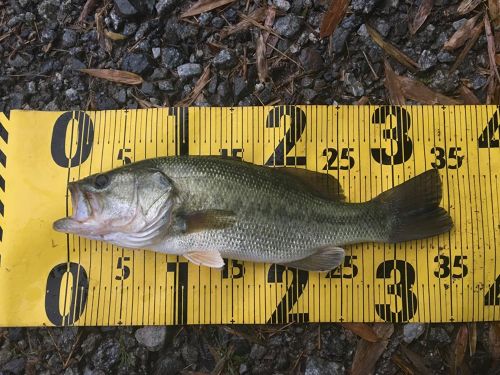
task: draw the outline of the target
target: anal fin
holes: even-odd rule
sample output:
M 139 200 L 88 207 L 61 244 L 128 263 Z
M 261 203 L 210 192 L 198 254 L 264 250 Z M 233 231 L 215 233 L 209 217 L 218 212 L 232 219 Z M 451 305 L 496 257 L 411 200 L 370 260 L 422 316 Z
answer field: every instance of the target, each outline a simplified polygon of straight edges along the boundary
M 197 265 L 205 266 L 213 268 L 220 268 L 224 267 L 224 261 L 222 257 L 218 251 L 215 250 L 211 251 L 200 251 L 190 252 L 182 255 L 191 262 Z
M 341 265 L 344 259 L 345 253 L 344 249 L 334 246 L 325 246 L 317 249 L 315 253 L 305 258 L 295 261 L 287 263 L 283 263 L 283 265 L 300 269 L 308 271 L 313 271 L 326 272 L 331 270 Z

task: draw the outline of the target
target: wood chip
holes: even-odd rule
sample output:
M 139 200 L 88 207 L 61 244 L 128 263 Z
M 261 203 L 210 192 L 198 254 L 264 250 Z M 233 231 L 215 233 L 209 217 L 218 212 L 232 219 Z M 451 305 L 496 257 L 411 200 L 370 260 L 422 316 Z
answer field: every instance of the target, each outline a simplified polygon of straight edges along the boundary
M 500 83 L 500 75 L 497 68 L 496 63 L 495 54 L 496 56 L 496 51 L 495 40 L 494 35 L 492 31 L 490 22 L 489 17 L 487 13 L 484 14 L 484 24 L 487 41 L 487 44 L 489 59 L 491 74 L 494 74 L 497 78 Z
M 456 335 L 455 340 L 452 346 L 450 356 L 450 370 L 451 374 L 456 374 L 462 366 L 466 351 L 467 347 L 468 339 L 468 330 L 466 324 L 462 324 L 459 329 Z
M 468 324 L 469 353 L 471 357 L 475 354 L 476 350 L 477 342 L 477 327 L 476 323 L 473 322 Z M 463 103 L 466 104 L 480 104 L 478 100 L 478 103 Z
M 260 82 L 267 82 L 269 74 L 268 70 L 268 66 L 266 54 L 266 45 L 263 38 L 263 34 L 260 34 L 257 39 L 256 44 L 256 53 L 257 69 Z
M 320 28 L 320 38 L 323 38 L 332 35 L 337 26 L 341 22 L 345 15 L 349 4 L 349 0 L 331 0 L 330 6 L 324 15 Z
M 346 329 L 349 330 L 358 336 L 369 342 L 378 342 L 382 340 L 375 332 L 371 326 L 365 323 L 342 323 L 341 326 Z
M 494 368 L 496 363 L 497 365 L 500 361 L 500 322 L 491 322 L 490 325 L 488 335 L 489 342 L 488 349 L 492 357 L 494 364 L 491 368 Z
M 450 38 L 450 39 L 446 41 L 443 47 L 444 50 L 450 51 L 458 48 L 465 44 L 467 40 L 471 37 L 471 33 L 475 26 L 480 14 L 479 14 L 469 19 L 457 30 L 455 32 Z
M 194 16 L 202 13 L 207 12 L 231 3 L 236 0 L 200 0 L 191 6 L 187 11 L 183 13 L 180 17 L 183 18 Z
M 252 12 L 245 18 L 236 24 L 227 27 L 223 29 L 220 33 L 220 40 L 221 40 L 231 35 L 247 29 L 254 24 L 249 20 L 251 19 L 257 22 L 263 22 L 266 16 L 267 8 L 261 7 L 256 9 Z
M 488 80 L 488 83 L 486 95 L 486 104 L 498 104 L 500 101 L 499 97 L 500 85 L 497 84 L 497 80 L 493 74 L 491 74 Z
M 413 368 L 417 371 L 414 373 L 425 375 L 423 374 L 428 374 L 432 373 L 432 371 L 427 365 L 428 362 L 421 356 L 418 354 L 410 350 L 407 346 L 403 345 L 400 348 L 401 351 L 408 360 L 413 366 Z
M 401 90 L 405 98 L 414 100 L 420 104 L 447 104 L 451 105 L 456 104 L 461 104 L 461 102 L 459 101 L 434 91 L 421 82 L 413 78 L 400 76 L 397 76 L 400 84 Z
M 402 91 L 398 75 L 394 71 L 391 66 L 387 58 L 384 62 L 385 78 L 384 84 L 389 94 L 389 102 L 394 105 L 402 105 L 406 104 L 405 98 Z
M 274 7 L 268 7 L 266 10 L 266 14 L 264 22 L 264 26 L 268 28 L 272 28 L 275 19 L 276 13 L 276 8 Z M 264 42 L 267 42 L 267 40 L 270 34 L 269 32 L 265 31 L 263 35 Z
M 423 24 L 429 15 L 432 9 L 434 4 L 434 0 L 422 0 L 422 1 L 413 19 L 409 25 L 409 30 L 412 35 L 416 33 Z
M 363 375 L 371 373 L 374 369 L 377 362 L 380 356 L 388 345 L 388 340 L 392 335 L 394 331 L 394 326 L 390 323 L 374 323 L 373 328 L 376 335 L 382 339 L 378 342 L 370 342 L 362 338 L 358 343 L 351 370 L 351 375 Z
M 117 33 L 107 30 L 105 30 L 104 33 L 107 38 L 112 40 L 114 41 L 118 41 L 127 39 L 127 36 Z
M 463 85 L 461 85 L 460 89 L 459 87 L 459 92 L 464 104 L 474 105 L 481 104 L 479 100 L 476 96 L 467 86 Z
M 488 0 L 488 10 L 491 21 L 495 29 L 500 26 L 500 1 L 498 0 Z
M 105 79 L 114 82 L 130 85 L 138 85 L 144 82 L 143 78 L 136 74 L 131 72 L 119 70 L 109 69 L 78 69 L 82 72 L 98 78 Z
M 500 65 L 500 54 L 496 54 L 495 57 L 496 65 Z
M 375 43 L 381 47 L 386 53 L 394 58 L 403 65 L 407 67 L 409 70 L 414 71 L 420 69 L 419 64 L 412 59 L 397 48 L 388 42 L 386 42 L 380 34 L 374 28 L 367 24 L 366 27 L 369 34 Z
M 483 29 L 483 20 L 481 20 L 473 29 L 471 32 L 471 36 L 462 50 L 454 63 L 451 67 L 449 71 L 450 76 L 462 62 L 465 57 L 472 47 L 476 42 L 480 35 Z
M 457 13 L 460 15 L 464 15 L 469 13 L 477 7 L 482 1 L 483 0 L 463 0 L 460 4 L 457 9 Z
M 176 106 L 188 106 L 192 104 L 198 97 L 202 91 L 205 87 L 210 81 L 211 68 L 208 64 L 204 69 L 202 74 L 196 83 L 191 93 L 185 98 L 176 104 Z
M 84 22 L 86 18 L 90 13 L 92 11 L 96 4 L 96 0 L 87 0 L 77 21 L 77 23 L 81 23 L 80 24 Z

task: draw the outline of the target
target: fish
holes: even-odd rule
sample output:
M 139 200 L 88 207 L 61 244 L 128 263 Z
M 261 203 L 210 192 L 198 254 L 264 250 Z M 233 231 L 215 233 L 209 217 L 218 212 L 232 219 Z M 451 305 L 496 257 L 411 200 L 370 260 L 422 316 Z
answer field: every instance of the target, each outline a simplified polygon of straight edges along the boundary
M 208 156 L 170 156 L 142 160 L 101 173 L 97 173 L 68 184 L 73 212 L 71 216 L 62 218 L 53 223 L 54 230 L 133 249 L 141 249 L 181 256 L 196 265 L 217 268 L 224 268 L 224 258 L 246 261 L 272 263 L 309 271 L 330 271 L 343 263 L 346 246 L 366 242 L 395 243 L 425 238 L 449 232 L 454 224 L 447 211 L 439 206 L 442 195 L 442 183 L 437 169 L 430 169 L 382 193 L 369 201 L 358 203 L 346 202 L 339 181 L 329 174 L 298 168 L 261 166 L 230 157 Z

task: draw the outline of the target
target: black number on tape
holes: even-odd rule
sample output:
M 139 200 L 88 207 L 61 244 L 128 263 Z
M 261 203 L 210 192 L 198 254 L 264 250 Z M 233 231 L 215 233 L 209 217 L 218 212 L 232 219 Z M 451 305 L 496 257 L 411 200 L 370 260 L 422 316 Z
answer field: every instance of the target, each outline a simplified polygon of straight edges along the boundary
M 131 159 L 127 154 L 131 153 L 132 150 L 128 148 L 123 148 L 125 149 L 120 149 L 118 152 L 117 159 L 122 161 L 124 165 L 129 164 L 133 161 Z
M 478 148 L 500 148 L 500 131 L 499 133 L 500 125 L 500 108 L 495 112 L 482 132 L 478 140 Z M 495 139 L 495 133 L 499 132 L 498 136 Z
M 432 168 L 441 169 L 447 166 L 450 169 L 456 169 L 460 168 L 463 162 L 464 156 L 458 154 L 462 151 L 460 147 L 450 147 L 447 157 L 446 155 L 446 150 L 441 147 L 433 147 L 430 152 L 435 155 L 436 159 L 435 162 L 431 163 Z M 456 161 L 453 163 L 449 163 L 453 159 Z
M 341 269 L 340 267 L 339 267 L 327 273 L 326 278 L 342 278 L 351 279 L 357 276 L 358 272 L 358 268 L 357 266 L 353 264 L 353 260 L 357 260 L 357 256 L 345 256 L 344 258 L 344 262 Z M 348 271 L 346 274 L 345 270 L 350 268 L 351 270 L 350 274 Z M 341 270 L 342 268 L 342 272 L 341 274 Z
M 188 137 L 189 133 L 189 125 L 188 108 L 184 107 L 170 107 L 168 114 L 175 117 L 175 129 L 176 151 L 176 155 L 189 155 L 189 141 Z
M 396 125 L 388 129 L 384 129 L 382 132 L 382 137 L 387 140 L 391 140 L 395 141 L 397 150 L 394 154 L 392 151 L 392 144 L 389 149 L 383 148 L 372 148 L 371 151 L 372 156 L 377 162 L 385 165 L 400 164 L 406 162 L 411 157 L 413 148 L 412 140 L 407 134 L 411 125 L 411 118 L 409 113 L 403 108 L 395 106 L 383 106 L 376 109 L 372 116 L 372 123 L 378 125 L 386 125 L 387 117 L 391 115 L 396 116 Z
M 306 125 L 306 114 L 298 107 L 287 105 L 283 105 L 274 108 L 270 111 L 267 117 L 266 128 L 273 128 L 280 127 L 281 120 L 285 116 L 290 116 L 290 126 L 284 137 L 277 146 L 273 154 L 265 164 L 269 166 L 302 165 L 306 165 L 306 156 L 287 156 L 295 146 L 305 129 Z
M 117 265 L 116 267 L 119 272 L 119 273 L 116 277 L 115 275 L 115 280 L 126 280 L 130 275 L 130 268 L 124 263 L 130 261 L 130 257 L 119 257 L 117 261 Z
M 242 159 L 243 149 L 239 148 L 235 148 L 230 150 L 226 149 L 220 149 L 220 155 L 226 157 L 231 156 L 238 159 Z
M 341 156 L 339 160 L 339 165 L 334 165 L 337 159 L 339 153 L 338 153 L 337 149 L 333 148 L 327 148 L 323 150 L 322 156 L 327 157 L 327 162 L 323 168 L 323 170 L 348 170 L 354 167 L 355 161 L 353 157 L 349 155 L 350 152 L 354 152 L 354 148 L 342 148 L 341 152 Z M 341 163 L 341 161 L 346 161 L 346 163 Z
M 180 262 L 178 263 L 167 263 L 167 272 L 172 272 L 174 275 L 173 301 L 174 299 L 173 322 L 175 324 L 187 324 L 187 298 L 188 292 L 187 288 L 188 282 L 188 263 L 184 262 Z
M 94 136 L 94 126 L 89 116 L 83 111 L 64 112 L 56 121 L 53 128 L 51 143 L 51 152 L 54 162 L 61 167 L 65 168 L 78 166 L 87 160 L 91 152 Z M 69 134 L 76 144 L 76 149 L 70 145 L 71 156 L 66 154 L 66 139 L 68 131 L 72 132 L 72 126 L 73 121 L 78 121 L 77 134 Z
M 434 262 L 439 263 L 439 271 L 434 272 L 435 277 L 442 278 L 449 277 L 451 272 L 450 267 L 450 260 L 449 256 L 439 255 L 434 258 Z M 468 256 L 455 256 L 454 259 L 453 268 L 458 268 L 459 272 L 451 274 L 453 278 L 461 278 L 465 277 L 468 273 L 468 267 L 464 264 L 464 260 L 466 260 Z
M 222 273 L 222 277 L 225 279 L 231 278 L 232 279 L 238 279 L 243 277 L 245 273 L 245 269 L 243 264 L 237 260 L 231 260 L 231 264 L 230 266 L 227 259 L 225 259 L 225 262 L 224 267 Z
M 415 315 L 418 305 L 416 296 L 411 290 L 415 281 L 415 271 L 412 265 L 402 260 L 388 260 L 378 265 L 376 272 L 376 277 L 382 279 L 395 279 L 391 277 L 392 271 L 397 271 L 399 274 L 399 282 L 393 284 L 387 285 L 387 293 L 391 295 L 399 296 L 401 300 L 401 307 L 398 312 L 391 311 L 391 304 L 376 304 L 375 307 L 377 313 L 383 321 L 397 322 L 408 321 Z
M 282 299 L 268 321 L 268 323 L 285 323 L 288 321 L 305 322 L 309 321 L 309 313 L 291 313 L 293 307 L 301 296 L 308 281 L 308 271 L 300 270 L 293 268 L 288 268 L 282 265 L 277 265 L 273 264 L 268 271 L 268 282 L 273 283 L 283 283 L 283 279 L 285 279 L 285 284 L 288 285 L 289 271 L 292 272 L 292 278 L 291 283 Z
M 70 263 L 62 263 L 54 267 L 49 273 L 46 284 L 45 307 L 46 314 L 51 323 L 57 326 L 73 325 L 80 317 L 86 306 L 88 294 L 88 277 L 86 271 L 81 265 L 72 262 Z M 66 307 L 68 302 L 65 298 L 70 298 L 69 311 L 60 312 L 60 302 Z M 61 294 L 63 297 L 65 301 L 60 301 Z M 65 274 L 67 282 L 63 284 Z
M 495 306 L 500 305 L 500 275 L 499 275 L 489 289 L 484 298 L 484 304 L 487 306 Z

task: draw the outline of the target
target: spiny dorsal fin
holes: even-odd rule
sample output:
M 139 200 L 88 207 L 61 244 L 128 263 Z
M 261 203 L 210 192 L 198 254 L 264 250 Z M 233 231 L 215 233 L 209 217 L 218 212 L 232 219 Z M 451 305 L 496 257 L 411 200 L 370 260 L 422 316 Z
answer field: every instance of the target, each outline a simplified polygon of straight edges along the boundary
M 323 247 L 317 248 L 315 252 L 311 255 L 305 258 L 295 261 L 283 264 L 283 265 L 300 269 L 308 271 L 313 271 L 326 272 L 331 270 L 341 265 L 344 259 L 345 253 L 343 249 L 339 247 L 331 246 L 325 246 Z
M 223 210 L 217 210 L 206 210 L 193 212 L 183 215 L 183 218 L 185 222 L 185 233 L 192 233 L 206 230 L 221 229 L 227 228 L 233 225 L 236 219 L 234 212 Z
M 304 189 L 323 199 L 335 201 L 341 201 L 345 200 L 342 189 L 338 180 L 329 174 L 303 169 L 288 167 L 276 167 L 275 169 L 293 178 L 301 184 Z

